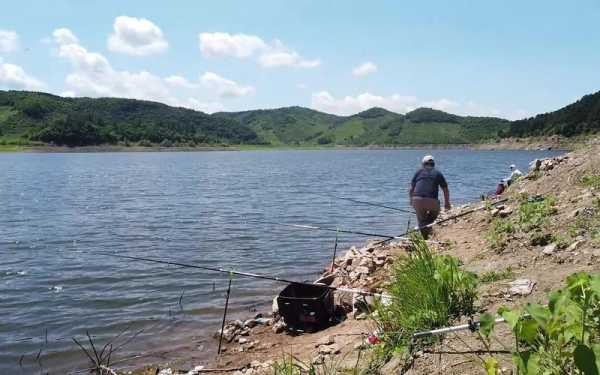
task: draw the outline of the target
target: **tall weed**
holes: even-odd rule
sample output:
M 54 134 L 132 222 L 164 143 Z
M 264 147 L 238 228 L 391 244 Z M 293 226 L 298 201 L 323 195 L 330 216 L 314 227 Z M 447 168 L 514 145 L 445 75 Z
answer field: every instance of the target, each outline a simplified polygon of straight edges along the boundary
M 406 355 L 410 354 L 409 342 L 413 333 L 419 330 L 424 330 L 447 325 L 452 318 L 473 313 L 476 296 L 477 279 L 476 274 L 460 270 L 458 259 L 450 256 L 437 256 L 432 254 L 426 243 L 419 234 L 412 236 L 412 252 L 406 257 L 398 259 L 394 265 L 388 290 L 393 302 L 386 306 L 380 304 L 377 308 L 377 321 L 384 334 L 384 342 L 389 352 L 394 351 Z
M 554 214 L 558 211 L 555 206 L 556 202 L 555 198 L 551 196 L 545 197 L 534 197 L 521 201 L 519 208 L 519 217 L 518 222 L 521 230 L 524 232 L 540 228 L 545 225 L 549 216 Z

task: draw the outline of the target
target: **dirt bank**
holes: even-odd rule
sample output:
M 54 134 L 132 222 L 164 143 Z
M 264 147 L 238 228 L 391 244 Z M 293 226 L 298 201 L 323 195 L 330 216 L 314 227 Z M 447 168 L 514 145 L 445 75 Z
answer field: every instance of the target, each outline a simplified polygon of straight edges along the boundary
M 600 193 L 600 172 L 600 145 L 590 144 L 565 156 L 534 163 L 530 173 L 510 187 L 504 197 L 507 201 L 494 208 L 478 202 L 464 207 L 458 207 L 444 215 L 450 216 L 471 208 L 480 208 L 473 213 L 435 227 L 434 238 L 429 245 L 437 254 L 449 254 L 459 258 L 467 270 L 475 272 L 480 276 L 478 310 L 494 314 L 499 306 L 519 306 L 532 301 L 545 303 L 546 293 L 563 285 L 567 275 L 577 271 L 600 272 L 600 208 L 596 207 Z M 337 293 L 336 302 L 345 308 L 346 318 L 340 323 L 315 333 L 293 334 L 283 329 L 282 322 L 275 316 L 266 314 L 257 321 L 231 322 L 227 328 L 236 331 L 228 336 L 223 355 L 213 362 L 202 364 L 205 369 L 221 369 L 225 373 L 246 374 L 273 373 L 272 365 L 292 355 L 301 363 L 331 363 L 335 368 L 331 373 L 354 371 L 364 365 L 376 347 L 368 338 L 377 327 L 360 308 L 360 304 L 348 294 Z M 360 249 L 351 249 L 336 260 L 332 285 L 357 288 L 380 293 L 386 282 L 391 261 L 406 253 L 408 243 L 403 240 L 380 246 L 370 242 Z M 470 330 L 444 336 L 441 342 L 417 353 L 411 366 L 402 370 L 412 374 L 484 374 L 477 353 L 483 346 Z M 548 199 L 551 209 L 536 228 L 529 231 L 515 231 L 492 236 L 499 221 L 508 222 L 518 219 L 519 207 L 527 198 Z M 500 327 L 494 348 L 500 351 L 497 356 L 502 367 L 510 368 L 510 353 L 502 354 L 502 350 L 512 345 L 512 337 L 505 327 Z M 175 364 L 160 367 L 150 367 L 135 374 L 203 373 L 198 366 L 196 371 Z M 400 363 L 392 360 L 374 373 L 389 374 L 401 373 Z M 517 279 L 526 286 L 521 292 L 512 287 Z

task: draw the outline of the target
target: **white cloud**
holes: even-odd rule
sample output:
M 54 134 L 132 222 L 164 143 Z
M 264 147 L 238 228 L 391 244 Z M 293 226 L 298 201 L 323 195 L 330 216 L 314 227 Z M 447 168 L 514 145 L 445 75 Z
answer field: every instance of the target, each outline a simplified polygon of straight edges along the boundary
M 242 59 L 254 57 L 259 65 L 266 68 L 285 67 L 312 68 L 318 67 L 321 63 L 319 59 L 305 59 L 297 52 L 288 48 L 281 42 L 276 40 L 272 43 L 268 43 L 258 36 L 245 34 L 232 34 L 220 32 L 213 33 L 199 33 L 199 47 L 203 55 L 209 57 L 224 56 Z
M 163 80 L 167 83 L 172 86 L 180 88 L 189 89 L 196 89 L 198 86 L 198 84 L 191 82 L 185 78 L 177 75 L 174 75 L 167 77 Z
M 494 108 L 483 106 L 473 101 L 461 102 L 444 98 L 433 100 L 422 100 L 415 96 L 404 96 L 397 94 L 386 96 L 377 95 L 367 92 L 354 96 L 348 96 L 337 98 L 327 91 L 323 91 L 312 94 L 311 103 L 311 107 L 317 110 L 340 115 L 350 115 L 375 107 L 381 107 L 394 112 L 401 113 L 405 113 L 421 107 L 426 107 L 461 115 L 506 117 L 510 119 L 517 118 L 523 114 L 521 111 L 510 112 L 506 113 Z
M 66 28 L 61 28 L 54 30 L 53 34 L 52 34 L 55 42 L 59 45 L 78 44 L 79 42 L 78 38 L 72 33 L 72 31 Z
M 323 91 L 312 94 L 311 107 L 321 111 L 343 115 L 349 115 L 374 107 L 380 107 L 385 108 L 391 111 L 402 113 L 415 109 L 419 106 L 419 102 L 417 98 L 413 96 L 403 96 L 396 94 L 386 97 L 372 94 L 368 92 L 358 95 L 354 97 L 348 96 L 341 98 L 336 98 L 327 91 Z
M 221 103 L 217 102 L 202 102 L 194 98 L 188 98 L 183 106 L 189 108 L 208 113 L 220 112 L 225 110 L 225 107 Z
M 351 73 L 356 77 L 363 77 L 376 72 L 378 69 L 376 65 L 373 62 L 367 61 L 354 68 Z
M 220 32 L 216 32 L 212 33 L 199 33 L 199 47 L 202 53 L 206 56 L 225 56 L 239 58 L 245 58 L 254 55 L 256 52 L 267 48 L 267 44 L 258 36 L 243 34 L 232 34 Z
M 120 16 L 115 18 L 113 26 L 114 32 L 109 36 L 108 43 L 108 49 L 114 52 L 135 56 L 144 56 L 164 52 L 168 47 L 168 43 L 165 38 L 161 29 L 152 22 L 146 19 L 124 16 Z
M 18 41 L 18 36 L 15 31 L 7 30 L 0 30 L 0 53 L 7 53 L 14 52 L 18 47 L 19 42 Z
M 198 80 L 191 81 L 184 77 L 177 75 L 172 75 L 163 78 L 146 71 L 133 72 L 116 70 L 105 57 L 98 53 L 87 51 L 69 29 L 57 29 L 53 34 L 59 56 L 70 62 L 72 70 L 65 79 L 66 87 L 65 96 L 118 97 L 158 101 L 171 105 L 211 112 L 224 110 L 224 106 L 214 99 L 221 98 L 243 96 L 255 91 L 252 86 L 246 86 L 220 76 L 215 73 L 207 72 Z
M 27 74 L 21 66 L 9 63 L 3 63 L 2 59 L 0 59 L 0 87 L 11 89 L 36 90 L 40 90 L 44 88 L 45 84 L 37 79 Z
M 216 90 L 219 96 L 224 97 L 235 97 L 244 96 L 253 92 L 254 92 L 254 88 L 251 86 L 245 86 L 241 85 L 236 82 L 222 77 L 212 72 L 206 72 L 201 78 L 201 82 L 207 87 Z

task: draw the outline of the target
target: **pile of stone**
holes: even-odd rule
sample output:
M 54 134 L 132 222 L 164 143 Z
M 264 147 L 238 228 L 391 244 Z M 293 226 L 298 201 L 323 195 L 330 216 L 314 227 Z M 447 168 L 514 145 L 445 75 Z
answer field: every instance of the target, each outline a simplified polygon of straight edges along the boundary
M 491 213 L 492 217 L 496 217 L 505 218 L 509 216 L 513 213 L 513 211 L 512 207 L 503 205 L 496 205 L 491 211 Z
M 244 344 L 249 343 L 249 341 L 239 337 L 244 337 L 249 336 L 253 328 L 260 325 L 270 326 L 275 324 L 275 318 L 264 318 L 262 314 L 258 314 L 255 318 L 244 321 L 240 320 L 237 320 L 226 322 L 223 331 L 223 339 L 230 343 L 234 341 L 244 341 L 239 344 Z M 221 334 L 221 328 L 215 332 L 214 337 L 218 339 Z
M 541 171 L 541 172 L 553 170 L 556 166 L 569 159 L 569 155 L 562 155 L 564 156 L 559 156 L 552 158 L 536 159 L 531 162 L 529 166 L 529 172 L 536 172 Z
M 334 279 L 331 285 L 337 287 L 349 287 L 358 288 L 371 286 L 375 280 L 373 274 L 387 265 L 393 263 L 393 258 L 390 252 L 390 246 L 375 246 L 369 245 L 359 249 L 355 247 L 350 248 L 344 256 L 337 258 L 334 262 Z
M 173 375 L 177 374 L 186 375 L 198 375 L 202 373 L 203 373 L 204 367 L 199 365 L 200 366 L 196 366 L 192 369 L 186 372 L 182 372 L 177 370 L 173 370 L 172 368 L 168 368 L 162 369 L 156 373 L 158 374 L 156 375 Z
M 245 368 L 234 372 L 233 375 L 251 375 L 268 374 L 273 371 L 269 371 L 274 366 L 274 361 L 270 360 L 265 362 L 255 361 L 257 360 L 253 361 Z

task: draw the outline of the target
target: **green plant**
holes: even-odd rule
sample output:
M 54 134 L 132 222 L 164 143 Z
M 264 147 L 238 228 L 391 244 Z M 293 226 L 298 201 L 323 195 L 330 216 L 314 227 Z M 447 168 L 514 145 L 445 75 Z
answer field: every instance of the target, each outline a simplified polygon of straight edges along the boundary
M 580 180 L 580 184 L 584 186 L 589 188 L 600 189 L 600 175 L 596 174 L 587 174 L 589 175 L 584 175 Z
M 599 373 L 600 365 L 600 274 L 575 273 L 568 277 L 566 287 L 550 294 L 548 306 L 531 303 L 522 308 L 512 309 L 501 307 L 498 312 L 506 322 L 514 335 L 515 341 L 515 348 L 512 354 L 512 359 L 518 374 L 575 374 L 590 375 Z M 490 335 L 494 325 L 487 318 L 482 320 L 481 328 L 484 339 Z
M 509 235 L 515 233 L 515 227 L 513 223 L 508 219 L 503 219 L 497 218 L 492 221 L 491 226 L 487 233 L 486 238 L 491 248 L 499 252 L 501 252 L 505 247 L 509 239 Z
M 281 360 L 277 361 L 272 364 L 272 368 L 271 375 L 301 375 L 306 367 L 291 354 L 283 355 Z
M 351 369 L 342 369 L 339 362 L 334 358 L 325 359 L 321 364 L 308 364 L 302 361 L 291 354 L 283 354 L 281 359 L 272 364 L 270 373 L 273 375 L 335 375 L 343 372 L 354 375 L 365 374 L 369 371 L 360 367 L 360 363 L 362 351 L 359 351 L 357 360 Z
M 538 197 L 529 198 L 521 202 L 519 208 L 519 216 L 518 221 L 520 228 L 524 233 L 542 227 L 547 221 L 548 216 L 555 214 L 557 210 L 555 206 L 556 202 L 555 198 L 551 196 L 545 197 L 538 196 Z
M 433 256 L 420 234 L 413 234 L 411 251 L 408 257 L 398 259 L 393 266 L 390 284 L 388 288 L 392 303 L 388 305 L 379 304 L 376 308 L 377 324 L 383 333 L 384 349 L 381 356 L 401 355 L 407 357 L 411 354 L 412 346 L 410 346 L 412 334 L 417 331 L 429 329 L 446 325 L 451 319 L 474 312 L 474 303 L 476 296 L 477 279 L 475 274 L 460 270 L 458 259 L 450 256 Z
M 514 277 L 514 272 L 513 272 L 511 267 L 509 267 L 502 271 L 489 271 L 482 274 L 479 278 L 480 282 L 483 283 L 489 283 L 501 280 L 509 279 Z

